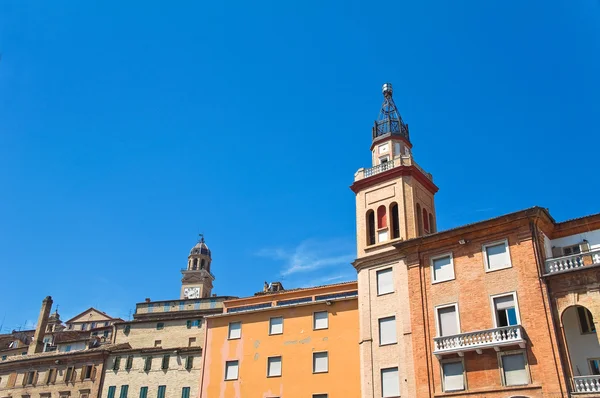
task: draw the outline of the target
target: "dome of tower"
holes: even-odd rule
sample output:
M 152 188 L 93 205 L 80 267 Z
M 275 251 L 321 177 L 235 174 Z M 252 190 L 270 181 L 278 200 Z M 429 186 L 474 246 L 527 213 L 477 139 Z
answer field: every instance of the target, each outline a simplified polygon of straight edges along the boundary
M 206 244 L 203 237 L 202 237 L 198 243 L 191 249 L 190 254 L 190 255 L 195 254 L 201 254 L 206 255 L 210 257 L 211 256 L 211 252 L 207 245 Z

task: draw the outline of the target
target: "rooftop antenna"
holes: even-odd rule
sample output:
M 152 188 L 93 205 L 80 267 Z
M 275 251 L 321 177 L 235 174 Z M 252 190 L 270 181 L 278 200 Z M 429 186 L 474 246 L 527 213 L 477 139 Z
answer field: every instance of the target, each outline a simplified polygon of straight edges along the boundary
M 0 324 L 0 334 L 3 329 L 4 321 L 5 323 L 6 311 L 3 316 L 2 321 Z
M 131 319 L 132 310 L 130 309 L 129 308 L 128 317 L 128 321 L 132 320 Z
M 199 237 L 199 241 L 200 243 L 204 243 L 205 242 L 204 238 L 204 234 L 203 233 L 199 233 L 198 235 Z

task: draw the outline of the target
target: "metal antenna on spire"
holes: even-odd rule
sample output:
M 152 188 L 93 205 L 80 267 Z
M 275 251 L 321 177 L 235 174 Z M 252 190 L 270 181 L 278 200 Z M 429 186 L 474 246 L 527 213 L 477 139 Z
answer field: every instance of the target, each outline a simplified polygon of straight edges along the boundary
M 204 238 L 204 234 L 202 233 L 200 233 L 198 234 L 200 238 L 199 241 L 200 243 L 204 243 L 205 242 Z
M 409 140 L 409 136 L 408 125 L 404 123 L 396 106 L 392 96 L 393 94 L 393 89 L 391 83 L 385 83 L 382 88 L 384 99 L 379 115 L 378 119 L 375 123 L 373 129 L 373 139 L 387 135 L 394 135 L 403 137 L 407 140 Z

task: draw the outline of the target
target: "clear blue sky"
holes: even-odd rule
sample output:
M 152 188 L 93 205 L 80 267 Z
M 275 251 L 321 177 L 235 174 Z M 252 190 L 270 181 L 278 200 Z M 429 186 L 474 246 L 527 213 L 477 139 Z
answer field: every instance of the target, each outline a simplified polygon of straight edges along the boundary
M 182 268 L 199 232 L 204 232 L 214 256 L 215 294 L 247 296 L 261 289 L 263 281 L 282 280 L 287 287 L 352 279 L 355 236 L 354 194 L 348 188 L 357 169 L 370 164 L 370 130 L 381 103 L 381 83 L 393 82 L 397 106 L 410 128 L 416 159 L 433 177 L 440 188 L 436 201 L 439 230 L 536 205 L 548 207 L 557 221 L 598 212 L 597 153 L 600 146 L 600 0 L 553 1 L 313 1 L 63 2 L 4 0 L 0 2 L 0 286 L 0 317 L 6 330 L 35 322 L 43 296 L 53 295 L 65 319 L 91 306 L 124 318 L 137 301 L 178 298 Z

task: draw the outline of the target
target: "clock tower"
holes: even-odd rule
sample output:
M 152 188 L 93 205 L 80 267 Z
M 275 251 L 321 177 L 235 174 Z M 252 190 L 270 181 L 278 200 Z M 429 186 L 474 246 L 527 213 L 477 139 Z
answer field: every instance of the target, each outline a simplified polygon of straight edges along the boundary
M 198 243 L 192 248 L 188 257 L 188 261 L 187 268 L 182 270 L 182 286 L 180 295 L 181 299 L 193 299 L 210 297 L 213 284 L 215 278 L 210 271 L 211 263 L 211 252 L 205 242 L 203 235 L 201 235 Z

